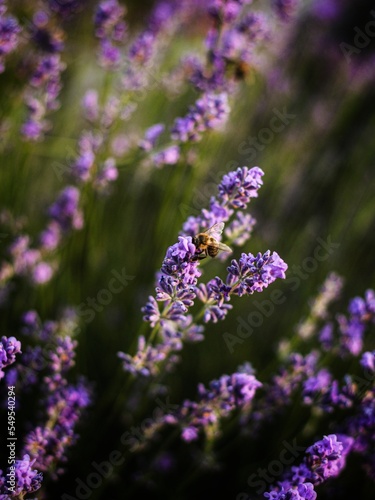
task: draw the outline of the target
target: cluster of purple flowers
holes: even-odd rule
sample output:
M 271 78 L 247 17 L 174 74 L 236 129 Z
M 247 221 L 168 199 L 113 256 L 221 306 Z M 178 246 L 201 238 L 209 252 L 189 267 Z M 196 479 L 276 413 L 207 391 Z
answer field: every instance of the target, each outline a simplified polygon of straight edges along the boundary
M 7 8 L 5 4 L 5 0 L 1 0 L 0 3 L 0 73 L 4 72 L 5 66 L 5 62 L 7 55 L 16 49 L 19 42 L 19 37 L 21 30 L 20 26 L 17 19 L 14 16 L 6 14 Z
M 9 498 L 24 498 L 24 495 L 35 492 L 40 489 L 43 478 L 43 474 L 32 468 L 35 462 L 35 459 L 31 460 L 29 455 L 25 454 L 21 460 L 16 460 L 13 466 L 14 470 L 11 475 L 9 469 L 9 477 L 3 475 L 2 471 L 0 471 L 0 500 L 9 500 Z M 14 477 L 14 484 L 11 484 L 9 479 Z
M 207 3 L 189 0 L 157 2 L 145 28 L 132 38 L 124 18 L 127 9 L 117 0 L 101 0 L 90 18 L 99 47 L 94 85 L 103 85 L 99 91 L 93 86 L 83 96 L 83 112 L 86 128 L 80 132 L 75 153 L 63 170 L 69 172 L 71 185 L 63 185 L 47 210 L 47 219 L 36 241 L 22 229 L 8 247 L 8 260 L 0 265 L 1 300 L 15 277 L 27 277 L 35 286 L 49 282 L 58 268 L 59 251 L 68 235 L 83 228 L 88 198 L 107 189 L 119 176 L 118 167 L 139 164 L 141 173 L 151 164 L 160 167 L 190 160 L 209 131 L 222 131 L 228 120 L 232 97 L 259 61 L 258 47 L 270 37 L 270 16 L 250 9 L 251 0 L 212 0 Z M 302 462 L 284 473 L 265 496 L 272 500 L 316 500 L 316 487 L 345 470 L 348 454 L 357 454 L 369 476 L 375 478 L 375 351 L 366 344 L 365 331 L 375 323 L 375 292 L 370 290 L 350 301 L 347 313 L 331 317 L 328 306 L 338 298 L 343 280 L 331 273 L 312 304 L 308 317 L 297 327 L 296 337 L 279 345 L 280 366 L 264 381 L 247 365 L 231 374 L 217 377 L 207 385 L 199 384 L 197 400 L 186 399 L 173 410 L 168 409 L 156 418 L 145 433 L 145 443 L 162 430 L 177 426 L 185 447 L 205 439 L 210 446 L 220 435 L 222 420 L 238 412 L 240 431 L 248 436 L 271 423 L 295 401 L 317 417 L 331 415 L 329 433 L 307 448 Z M 217 194 L 208 200 L 208 207 L 185 221 L 177 242 L 167 249 L 152 294 L 141 311 L 151 333 L 139 336 L 136 354 L 118 353 L 124 369 L 148 393 L 166 390 L 158 383 L 179 361 L 178 354 L 187 342 L 203 341 L 204 324 L 222 322 L 233 308 L 233 299 L 260 293 L 277 279 L 285 279 L 287 265 L 275 251 L 242 253 L 227 264 L 224 276 L 202 281 L 204 266 L 196 235 L 216 225 L 226 225 L 222 238 L 235 249 L 249 241 L 256 220 L 245 210 L 262 185 L 263 170 L 244 166 L 224 175 L 218 185 Z M 70 313 L 60 321 L 43 321 L 33 309 L 23 316 L 22 343 L 13 336 L 0 338 L 0 380 L 17 388 L 17 404 L 22 410 L 29 394 L 41 394 L 37 412 L 19 440 L 20 451 L 14 465 L 15 485 L 11 487 L 6 472 L 0 471 L 0 499 L 23 498 L 41 488 L 42 478 L 55 479 L 63 473 L 69 450 L 78 440 L 77 427 L 91 403 L 91 387 L 83 377 L 71 382 L 78 341 L 73 337 L 77 319 Z M 21 92 L 25 108 L 20 115 L 24 140 L 41 141 L 52 127 L 51 114 L 58 109 L 69 52 L 64 55 L 66 21 L 86 4 L 80 0 L 50 0 L 25 9 L 32 18 L 24 27 L 0 0 L 0 74 L 13 66 L 11 56 L 21 61 L 15 76 L 27 81 Z M 156 86 L 164 90 L 178 82 L 177 89 L 199 91 L 194 103 L 167 124 L 156 122 L 143 133 L 131 128 L 144 120 L 128 120 Z M 172 69 L 164 50 L 198 11 L 206 13 L 199 28 L 204 31 L 206 46 L 203 57 L 188 54 Z M 297 6 L 297 0 L 273 0 L 273 6 L 281 19 L 289 20 Z M 335 356 L 341 364 L 350 361 L 355 370 L 342 377 L 336 374 Z M 21 44 L 21 33 L 28 33 L 30 44 Z M 228 252 L 219 253 L 218 265 L 230 254 L 227 246 Z
M 206 91 L 233 90 L 238 81 L 246 78 L 251 68 L 257 65 L 257 57 L 256 50 L 259 44 L 269 38 L 269 30 L 267 18 L 263 14 L 246 10 L 246 6 L 252 1 L 232 1 L 218 0 L 209 3 L 208 13 L 212 21 L 212 25 L 206 37 L 207 57 L 205 63 L 193 55 L 185 59 L 186 70 L 192 83 L 197 89 Z
M 289 20 L 290 18 L 295 12 L 298 6 L 299 2 L 299 0 L 273 0 L 273 5 L 275 9 L 275 10 L 282 20 Z
M 4 262 L 0 271 L 3 283 L 6 284 L 14 275 L 23 276 L 27 276 L 34 284 L 42 284 L 48 282 L 52 277 L 54 273 L 54 267 L 53 262 L 48 261 L 50 255 L 58 246 L 62 240 L 62 236 L 67 234 L 74 230 L 80 230 L 83 226 L 83 216 L 79 206 L 80 191 L 75 187 L 69 186 L 62 190 L 56 201 L 52 204 L 49 210 L 49 221 L 39 237 L 39 247 L 35 248 L 30 248 L 30 237 L 26 235 L 18 236 L 14 242 L 9 246 L 10 263 Z
M 105 0 L 99 4 L 96 11 L 94 20 L 95 34 L 100 40 L 100 48 L 99 59 L 100 63 L 104 68 L 113 69 L 117 67 L 121 59 L 121 55 L 120 51 L 121 45 L 125 38 L 126 32 L 126 25 L 122 18 L 127 10 L 116 1 L 118 0 Z
M 301 500 L 314 500 L 317 496 L 314 487 L 325 481 L 329 478 L 338 476 L 345 467 L 346 463 L 346 458 L 352 448 L 354 440 L 346 435 L 338 434 L 329 434 L 306 449 L 303 462 L 298 466 L 293 466 L 282 481 L 278 481 L 278 485 L 273 488 L 271 492 L 265 493 L 265 497 L 271 500 L 282 500 L 286 499 Z
M 196 341 L 202 338 L 202 326 L 197 324 L 189 313 L 189 309 L 193 306 L 197 297 L 202 303 L 202 309 L 198 316 L 203 318 L 204 322 L 216 322 L 223 319 L 232 306 L 227 303 L 233 295 L 250 295 L 256 292 L 260 292 L 278 278 L 284 279 L 287 266 L 277 253 L 268 251 L 256 256 L 243 253 L 239 261 L 233 260 L 227 269 L 228 273 L 225 283 L 218 276 L 205 284 L 197 284 L 202 273 L 197 256 L 199 251 L 193 242 L 194 235 L 214 224 L 228 220 L 238 208 L 245 208 L 251 199 L 257 196 L 257 192 L 262 184 L 261 178 L 264 173 L 257 167 L 250 169 L 243 167 L 225 175 L 218 187 L 218 198 L 212 197 L 209 210 L 203 209 L 200 216 L 189 218 L 183 227 L 185 236 L 179 236 L 179 241 L 168 249 L 162 264 L 156 288 L 156 298 L 150 296 L 147 305 L 143 308 L 144 318 L 154 328 L 148 343 L 141 337 L 138 352 L 133 356 L 123 353 L 119 354 L 123 362 L 124 369 L 134 374 L 148 375 L 158 373 L 161 364 L 166 362 L 173 351 L 180 350 L 184 340 Z M 160 342 L 153 346 L 149 345 L 157 334 Z
M 16 469 L 23 471 L 24 483 L 19 479 L 17 483 L 21 493 L 34 491 L 40 487 L 41 475 L 37 471 L 31 470 L 31 465 L 53 477 L 63 473 L 61 464 L 65 462 L 68 449 L 74 444 L 78 437 L 75 429 L 85 409 L 91 402 L 90 388 L 84 378 L 76 384 L 67 382 L 67 375 L 74 365 L 75 351 L 78 342 L 69 336 L 76 327 L 75 319 L 69 312 L 60 322 L 46 321 L 42 323 L 35 311 L 28 311 L 24 316 L 24 334 L 36 341 L 44 341 L 43 349 L 38 344 L 34 347 L 28 346 L 20 358 L 16 366 L 7 371 L 6 376 L 7 383 L 17 386 L 17 396 L 18 404 L 22 405 L 22 393 L 29 391 L 37 382 L 41 382 L 43 398 L 40 404 L 43 411 L 39 423 L 25 435 L 22 452 L 23 460 L 17 462 Z M 8 362 L 3 365 L 13 363 L 16 353 L 20 351 L 20 343 L 14 338 L 3 338 L 2 344 L 7 354 Z
M 203 431 L 209 439 L 215 438 L 219 431 L 220 420 L 229 416 L 235 409 L 248 408 L 258 388 L 262 385 L 252 374 L 248 374 L 244 372 L 236 372 L 230 375 L 222 375 L 220 379 L 211 381 L 206 389 L 202 383 L 198 388 L 198 402 L 185 400 L 179 408 L 172 413 L 166 414 L 162 417 L 161 421 L 166 424 L 178 426 L 181 428 L 181 436 L 183 440 L 188 442 L 197 440 L 201 431 Z
M 171 138 L 182 143 L 193 141 L 192 142 L 200 140 L 203 132 L 209 129 L 216 129 L 224 125 L 228 117 L 229 110 L 227 93 L 215 94 L 207 93 L 197 100 L 194 106 L 191 107 L 188 114 L 183 118 L 177 118 L 172 128 Z
M 67 65 L 62 61 L 61 54 L 64 48 L 63 40 L 64 36 L 63 32 L 59 26 L 53 21 L 53 12 L 46 10 L 37 10 L 34 14 L 30 28 L 30 38 L 34 43 L 37 50 L 31 57 L 29 56 L 27 63 L 31 68 L 28 84 L 25 89 L 24 94 L 24 101 L 26 105 L 27 113 L 27 117 L 22 126 L 21 132 L 26 140 L 33 141 L 41 141 L 44 137 L 44 133 L 52 126 L 46 118 L 47 114 L 59 108 L 60 104 L 58 99 L 62 88 L 61 75 Z
M 0 343 L 0 381 L 4 377 L 4 373 L 3 368 L 10 365 L 14 363 L 16 359 L 16 354 L 21 353 L 21 343 L 14 337 L 10 337 L 2 336 Z

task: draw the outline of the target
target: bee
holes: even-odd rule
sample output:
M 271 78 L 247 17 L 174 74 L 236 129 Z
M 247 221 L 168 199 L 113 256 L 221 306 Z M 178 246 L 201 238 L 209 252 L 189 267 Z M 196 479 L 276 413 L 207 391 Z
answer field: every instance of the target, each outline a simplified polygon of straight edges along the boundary
M 192 241 L 199 253 L 195 256 L 193 260 L 200 260 L 205 258 L 209 256 L 213 258 L 218 255 L 219 251 L 228 252 L 232 252 L 230 247 L 216 240 L 216 238 L 220 236 L 224 228 L 224 223 L 220 222 L 215 224 L 204 232 L 202 232 L 197 235 L 193 237 Z

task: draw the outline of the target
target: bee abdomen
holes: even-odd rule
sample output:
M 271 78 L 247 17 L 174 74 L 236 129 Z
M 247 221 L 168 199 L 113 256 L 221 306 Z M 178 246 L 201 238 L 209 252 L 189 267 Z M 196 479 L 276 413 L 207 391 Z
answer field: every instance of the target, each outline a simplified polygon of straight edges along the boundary
M 219 252 L 219 248 L 212 246 L 208 246 L 207 251 L 209 256 L 212 257 L 212 258 L 217 256 Z

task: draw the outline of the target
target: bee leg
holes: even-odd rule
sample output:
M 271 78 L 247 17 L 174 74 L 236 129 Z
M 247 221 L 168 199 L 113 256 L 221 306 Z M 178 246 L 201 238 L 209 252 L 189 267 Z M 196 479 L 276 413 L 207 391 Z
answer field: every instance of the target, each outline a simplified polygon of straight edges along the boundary
M 194 261 L 202 260 L 202 259 L 206 258 L 208 254 L 207 255 L 207 250 L 204 250 L 204 251 L 200 253 L 195 255 L 191 260 Z
M 207 257 L 207 253 L 205 252 L 202 253 L 197 256 L 199 260 L 202 260 Z

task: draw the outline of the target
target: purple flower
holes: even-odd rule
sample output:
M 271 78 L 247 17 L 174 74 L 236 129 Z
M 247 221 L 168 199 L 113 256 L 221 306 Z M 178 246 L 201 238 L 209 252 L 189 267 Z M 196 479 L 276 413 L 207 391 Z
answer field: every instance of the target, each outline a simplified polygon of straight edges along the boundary
M 40 243 L 42 250 L 46 250 L 51 251 L 57 248 L 61 240 L 62 233 L 61 232 L 61 228 L 59 224 L 55 221 L 51 221 L 47 226 L 45 230 L 40 234 Z
M 371 371 L 369 372 L 375 373 L 375 351 L 371 351 L 373 352 L 367 352 L 363 353 L 360 363 L 365 369 Z
M 131 46 L 129 50 L 129 59 L 137 64 L 146 64 L 150 61 L 154 54 L 155 46 L 155 35 L 149 31 L 145 31 L 138 36 Z
M 256 224 L 256 220 L 249 214 L 244 213 L 241 211 L 237 211 L 235 217 L 231 223 L 225 228 L 225 235 L 231 243 L 232 243 L 236 246 L 241 246 L 249 239 L 254 226 Z
M 237 408 L 246 408 L 251 402 L 254 397 L 256 390 L 262 385 L 253 375 L 241 372 L 230 375 L 223 375 L 220 379 L 211 381 L 208 388 L 205 388 L 203 384 L 199 384 L 198 389 L 198 401 L 194 402 L 189 400 L 185 400 L 180 408 L 173 413 L 167 414 L 163 417 L 164 422 L 173 425 L 180 425 L 182 429 L 181 435 L 182 439 L 188 442 L 196 440 L 201 430 L 206 432 L 209 436 L 218 431 L 218 426 L 221 419 L 229 416 L 232 411 Z
M 319 340 L 324 351 L 329 351 L 333 346 L 333 327 L 332 323 L 328 323 L 323 326 L 318 335 Z
M 16 496 L 19 498 L 23 498 L 28 493 L 34 492 L 40 489 L 43 478 L 43 474 L 32 468 L 35 462 L 35 459 L 31 460 L 29 455 L 25 454 L 21 460 L 16 460 L 14 464 L 14 469 L 15 485 L 11 484 L 7 485 L 7 481 L 0 481 L 0 498 L 5 500 Z
M 222 127 L 225 123 L 228 117 L 230 111 L 228 101 L 228 97 L 226 93 L 216 94 L 209 93 L 204 95 L 196 101 L 195 105 L 190 107 L 189 112 L 184 118 L 177 118 L 172 128 L 171 135 L 172 139 L 180 142 L 197 141 L 201 140 L 203 132 L 210 129 L 217 129 Z
M 117 2 L 117 0 L 105 0 L 100 3 L 96 11 L 94 20 L 95 30 L 95 34 L 100 40 L 99 62 L 104 68 L 115 69 L 121 60 L 121 53 L 119 44 L 123 42 L 125 38 L 127 28 L 123 19 L 126 9 Z
M 152 150 L 155 146 L 157 140 L 161 133 L 164 131 L 165 127 L 163 124 L 159 123 L 152 126 L 146 130 L 143 140 L 140 142 L 139 147 L 145 151 L 148 152 Z
M 79 140 L 78 147 L 79 145 L 79 152 L 72 166 L 73 175 L 82 181 L 87 182 L 91 177 L 96 157 L 96 153 L 97 153 L 102 143 L 102 138 L 100 134 L 95 134 L 91 132 L 83 132 Z
M 103 189 L 118 178 L 118 170 L 116 164 L 115 158 L 107 158 L 104 162 L 102 167 L 95 180 L 95 185 Z
M 227 268 L 228 272 L 226 283 L 231 289 L 231 293 L 241 296 L 244 294 L 251 294 L 255 292 L 260 292 L 278 278 L 285 279 L 285 273 L 288 266 L 279 256 L 276 252 L 267 251 L 263 255 L 259 252 L 256 257 L 250 253 L 248 254 L 242 253 L 239 261 L 232 260 L 231 265 Z
M 54 373 L 59 373 L 63 374 L 67 372 L 74 364 L 75 350 L 78 344 L 76 340 L 71 339 L 68 335 L 64 337 L 57 337 L 56 342 L 56 346 L 55 350 L 50 352 L 49 358 L 50 368 Z
M 318 497 L 314 489 L 313 484 L 307 482 L 302 484 L 298 484 L 297 486 L 285 489 L 282 487 L 280 491 L 265 492 L 264 496 L 270 500 L 314 500 Z
M 179 242 L 168 248 L 168 249 L 161 268 L 161 272 L 166 275 L 177 279 L 186 285 L 195 285 L 201 273 L 198 269 L 198 262 L 191 261 L 195 255 L 196 249 L 190 237 L 186 238 L 181 236 L 179 238 Z
M 149 296 L 149 300 L 143 308 L 141 309 L 144 314 L 143 319 L 146 321 L 150 322 L 151 326 L 153 327 L 159 322 L 160 318 L 160 313 L 157 301 L 155 299 L 153 296 Z
M 128 354 L 120 352 L 118 353 L 118 357 L 123 361 L 123 369 L 135 375 L 140 374 L 147 377 L 151 375 L 156 375 L 159 371 L 158 362 L 165 360 L 170 349 L 163 344 L 155 348 L 150 345 L 147 345 L 144 337 L 140 336 L 138 340 L 138 349 L 136 355 L 133 357 Z
M 181 436 L 184 441 L 189 442 L 197 440 L 199 432 L 197 428 L 193 427 L 185 427 L 182 431 L 182 432 Z
M 21 28 L 16 18 L 10 15 L 5 15 L 6 8 L 2 7 L 0 11 L 0 74 L 5 70 L 5 59 L 8 54 L 15 50 L 19 42 L 19 33 L 21 32 Z
M 22 329 L 22 333 L 26 334 L 27 335 L 31 335 L 35 333 L 39 328 L 40 326 L 40 319 L 38 313 L 34 310 L 30 310 L 23 314 L 22 319 L 23 324 L 24 326 Z
M 57 475 L 63 472 L 61 468 L 56 469 L 56 465 L 60 462 L 66 461 L 66 454 L 68 449 L 78 438 L 75 429 L 83 410 L 90 404 L 90 391 L 83 382 L 77 385 L 55 386 L 52 393 L 45 399 L 45 404 L 47 420 L 45 425 L 37 427 L 26 436 L 24 450 L 34 458 L 36 466 L 41 470 L 46 472 L 55 469 Z
M 165 165 L 175 165 L 178 161 L 180 157 L 180 148 L 176 145 L 172 145 L 156 153 L 152 156 L 152 160 L 155 166 L 159 168 Z
M 99 115 L 99 98 L 97 90 L 89 89 L 85 94 L 82 101 L 82 106 L 84 114 L 87 120 L 91 122 L 95 122 Z
M 258 189 L 263 185 L 262 177 L 265 173 L 258 167 L 249 168 L 245 166 L 234 171 L 224 175 L 222 182 L 218 185 L 219 197 L 220 200 L 226 202 L 227 205 L 236 209 L 239 208 L 245 208 L 251 198 L 258 196 Z
M 23 134 L 26 139 L 35 140 L 41 140 L 44 133 L 50 124 L 45 120 L 45 116 L 48 111 L 55 110 L 59 107 L 58 97 L 62 87 L 61 82 L 61 73 L 65 68 L 65 64 L 61 62 L 60 54 L 46 54 L 38 57 L 34 71 L 30 79 L 30 88 L 25 94 L 25 101 L 28 111 L 28 115 L 26 120 L 21 129 Z
M 349 452 L 353 444 L 353 438 L 332 434 L 327 436 L 313 445 L 306 449 L 306 464 L 310 469 L 311 481 L 314 485 L 319 484 L 330 477 L 339 475 L 341 471 L 345 466 L 346 460 L 346 456 Z
M 12 364 L 15 362 L 17 354 L 21 353 L 21 343 L 14 337 L 10 337 L 2 336 L 0 343 L 0 378 L 1 380 L 4 376 L 3 368 Z
M 32 275 L 32 278 L 35 284 L 43 284 L 49 282 L 53 275 L 53 268 L 48 263 L 44 262 L 38 262 L 34 267 Z
M 43 134 L 48 128 L 48 123 L 45 119 L 46 109 L 44 104 L 36 98 L 29 93 L 25 97 L 25 101 L 27 108 L 28 112 L 28 116 L 26 120 L 23 124 L 21 128 L 21 132 L 25 138 L 35 141 L 43 139 Z
M 94 20 L 95 30 L 96 37 L 103 38 L 109 34 L 111 34 L 113 29 L 120 23 L 125 12 L 125 8 L 118 3 L 117 0 L 105 0 L 98 5 Z
M 50 207 L 49 212 L 50 217 L 58 224 L 64 232 L 73 229 L 81 229 L 83 225 L 83 221 L 82 214 L 78 207 L 80 193 L 76 187 L 70 186 L 61 191 L 55 203 Z
M 314 376 L 309 377 L 303 384 L 303 396 L 305 404 L 312 404 L 317 397 L 326 392 L 329 388 L 332 381 L 332 376 L 328 370 L 322 369 Z
M 298 6 L 298 0 L 273 0 L 273 5 L 279 17 L 284 20 L 289 20 L 292 16 L 296 10 Z
M 99 58 L 99 62 L 102 67 L 108 69 L 116 69 L 121 61 L 121 52 L 119 47 L 115 46 L 112 42 L 107 40 L 103 40 L 100 44 Z
M 225 304 L 223 300 L 229 300 L 229 296 L 228 294 L 229 290 L 220 278 L 215 278 L 207 283 L 206 285 L 202 283 L 196 288 L 197 297 L 203 302 L 204 306 L 203 321 L 206 323 L 211 321 L 215 323 L 220 320 L 223 320 L 228 312 L 233 306 L 229 304 Z

